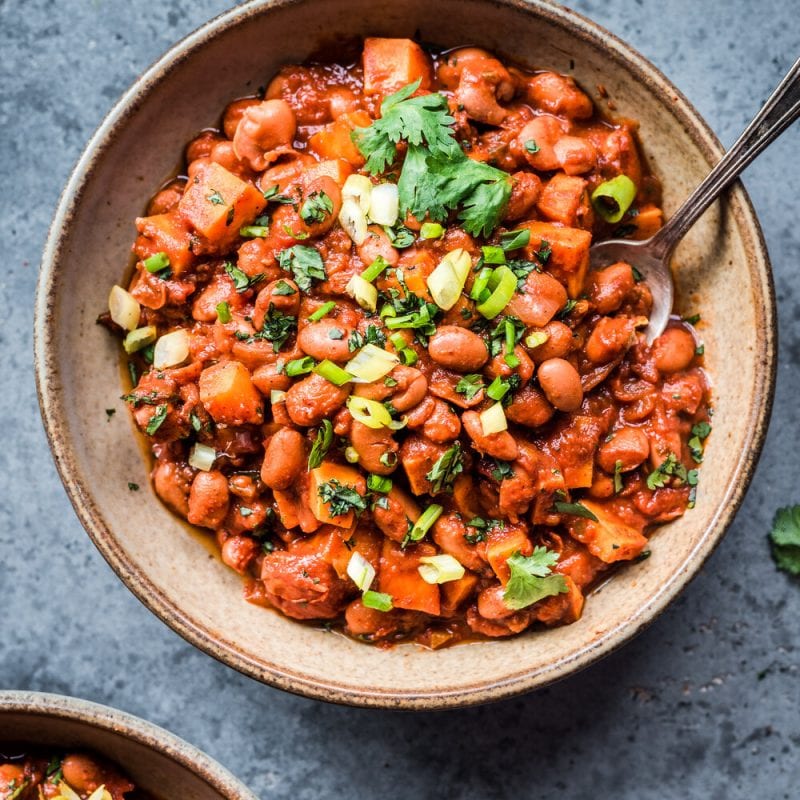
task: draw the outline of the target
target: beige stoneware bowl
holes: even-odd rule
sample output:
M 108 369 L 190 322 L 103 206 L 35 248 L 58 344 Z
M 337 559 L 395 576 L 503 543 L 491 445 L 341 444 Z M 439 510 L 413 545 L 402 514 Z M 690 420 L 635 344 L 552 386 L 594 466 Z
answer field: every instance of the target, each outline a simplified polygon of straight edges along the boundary
M 150 489 L 139 440 L 122 405 L 117 343 L 94 320 L 105 307 L 109 287 L 124 275 L 134 234 L 133 218 L 142 212 L 150 193 L 173 172 L 185 144 L 199 129 L 216 124 L 224 104 L 265 84 L 283 63 L 304 61 L 320 44 L 362 35 L 413 36 L 445 46 L 477 44 L 523 63 L 572 74 L 604 109 L 596 87 L 602 83 L 620 115 L 639 119 L 646 156 L 664 185 L 664 207 L 669 216 L 723 152 L 712 132 L 682 95 L 637 52 L 591 22 L 548 2 L 513 0 L 274 0 L 248 3 L 212 21 L 169 51 L 119 101 L 87 146 L 61 198 L 44 255 L 38 293 L 35 336 L 37 377 L 43 416 L 57 466 L 78 515 L 104 557 L 139 599 L 184 637 L 216 658 L 261 681 L 313 697 L 358 705 L 415 708 L 467 705 L 514 695 L 574 673 L 623 644 L 655 618 L 697 572 L 730 523 L 751 478 L 765 434 L 772 399 L 776 333 L 774 301 L 768 257 L 756 217 L 743 188 L 737 187 L 696 225 L 677 253 L 677 283 L 683 311 L 701 311 L 707 366 L 715 387 L 714 431 L 702 471 L 697 508 L 655 534 L 650 560 L 623 569 L 588 599 L 582 620 L 570 626 L 505 640 L 467 644 L 433 653 L 411 644 L 383 650 L 302 625 L 242 601 L 240 578 L 222 564 L 162 506 Z M 108 423 L 103 409 L 115 406 L 120 411 Z M 141 492 L 129 492 L 128 480 L 142 485 Z
M 71 697 L 33 692 L 0 691 L 0 753 L 6 743 L 24 743 L 38 746 L 92 751 L 113 761 L 141 788 L 157 798 L 187 800 L 258 800 L 256 796 L 219 764 L 194 747 L 164 730 L 143 720 L 107 707 Z

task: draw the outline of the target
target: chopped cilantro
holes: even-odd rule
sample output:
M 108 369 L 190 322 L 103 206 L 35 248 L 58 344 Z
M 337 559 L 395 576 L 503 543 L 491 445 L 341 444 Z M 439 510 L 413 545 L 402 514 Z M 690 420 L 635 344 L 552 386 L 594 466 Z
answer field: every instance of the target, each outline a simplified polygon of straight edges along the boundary
M 140 487 L 137 483 L 132 482 L 128 482 L 127 486 L 130 491 L 138 491 Z
M 290 296 L 296 294 L 296 290 L 287 282 L 283 280 L 279 280 L 276 285 L 272 292 L 274 295 L 281 296 Z
M 455 479 L 463 470 L 463 455 L 460 443 L 456 442 L 437 459 L 432 468 L 426 475 L 426 479 L 432 484 L 430 494 L 437 494 L 443 491 L 448 491 L 452 489 L 452 485 Z
M 112 408 L 106 408 L 105 412 L 109 421 L 113 417 L 116 412 L 116 409 Z
M 535 254 L 536 258 L 543 264 L 546 264 L 549 260 L 552 253 L 552 249 L 550 244 L 547 240 L 541 239 L 539 250 Z
M 333 200 L 323 191 L 310 193 L 300 209 L 300 216 L 306 224 L 322 223 L 333 211 Z
M 500 482 L 503 480 L 514 476 L 514 472 L 510 462 L 494 459 L 495 466 L 491 471 L 491 476 L 495 481 Z
M 547 597 L 569 591 L 563 575 L 552 574 L 552 567 L 558 562 L 559 554 L 537 545 L 531 556 L 525 557 L 519 552 L 515 553 L 506 561 L 511 574 L 503 597 L 506 606 L 515 610 L 523 609 Z
M 652 490 L 665 487 L 669 478 L 674 478 L 680 483 L 687 483 L 687 473 L 686 469 L 677 459 L 674 453 L 670 453 L 667 457 L 655 471 L 651 472 L 647 479 L 647 487 Z
M 327 275 L 322 257 L 317 249 L 311 246 L 301 245 L 295 245 L 278 253 L 278 262 L 284 270 L 291 271 L 299 288 L 306 293 L 311 289 L 312 279 L 327 280 Z
M 337 479 L 333 478 L 329 481 L 320 485 L 318 491 L 320 497 L 324 502 L 329 504 L 329 510 L 332 517 L 342 516 L 353 510 L 360 512 L 367 508 L 367 504 L 364 498 L 352 488 L 341 484 Z
M 332 423 L 328 420 L 324 418 L 318 431 L 308 459 L 308 469 L 311 470 L 319 466 L 322 462 L 330 447 L 333 440 L 333 430 Z
M 480 374 L 468 374 L 461 377 L 455 387 L 456 392 L 463 395 L 467 401 L 472 400 L 484 387 L 484 383 Z
M 212 190 L 211 194 L 207 196 L 207 200 L 209 200 L 212 204 L 217 205 L 225 205 L 225 200 L 218 191 Z
M 154 435 L 166 418 L 168 411 L 168 406 L 165 404 L 160 404 L 156 409 L 154 414 L 150 419 L 145 430 L 148 435 Z
M 704 441 L 709 435 L 711 431 L 711 425 L 704 421 L 693 426 L 691 430 L 692 436 L 688 442 L 688 448 L 693 459 L 697 464 L 703 461 Z
M 623 465 L 621 460 L 616 460 L 615 465 L 613 479 L 614 494 L 618 494 L 623 490 L 622 467 Z
M 348 339 L 348 348 L 350 352 L 357 350 L 367 344 L 373 344 L 382 348 L 386 341 L 386 337 L 383 331 L 374 324 L 369 324 L 363 334 L 357 330 L 353 330 Z
M 525 141 L 524 146 L 526 151 L 531 154 L 534 154 L 540 151 L 540 147 L 537 144 L 534 139 L 530 139 Z
M 586 507 L 580 503 L 559 502 L 555 502 L 554 507 L 558 513 L 576 516 L 588 519 L 597 523 L 598 519 L 594 513 Z
M 240 293 L 246 290 L 253 284 L 263 280 L 263 275 L 255 279 L 251 279 L 240 269 L 231 262 L 226 261 L 224 265 L 225 271 L 234 283 L 234 288 Z

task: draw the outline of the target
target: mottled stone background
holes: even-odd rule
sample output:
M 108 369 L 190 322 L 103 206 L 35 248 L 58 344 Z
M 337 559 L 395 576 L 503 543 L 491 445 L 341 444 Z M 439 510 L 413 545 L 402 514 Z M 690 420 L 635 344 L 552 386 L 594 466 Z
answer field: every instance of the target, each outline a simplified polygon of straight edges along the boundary
M 141 606 L 112 573 L 79 526 L 52 465 L 35 401 L 31 340 L 33 297 L 40 253 L 58 194 L 85 142 L 113 102 L 148 64 L 186 33 L 231 4 L 223 0 L 0 0 L 0 150 L 2 257 L 0 261 L 0 420 L 5 444 L 0 449 L 0 612 L 3 624 L 0 648 L 0 686 L 61 692 L 113 705 L 163 725 L 219 759 L 264 798 L 538 798 L 570 797 L 745 799 L 800 797 L 800 690 L 797 646 L 800 635 L 800 584 L 775 571 L 764 539 L 776 506 L 800 500 L 798 442 L 800 382 L 800 234 L 798 216 L 800 128 L 789 132 L 751 167 L 744 178 L 761 218 L 774 265 L 780 310 L 781 340 L 776 406 L 764 455 L 746 502 L 721 546 L 683 596 L 645 634 L 596 667 L 549 689 L 498 705 L 455 712 L 406 715 L 329 706 L 266 688 L 219 664 L 188 645 Z M 580 0 L 575 7 L 636 46 L 678 85 L 728 145 L 800 52 L 797 0 Z

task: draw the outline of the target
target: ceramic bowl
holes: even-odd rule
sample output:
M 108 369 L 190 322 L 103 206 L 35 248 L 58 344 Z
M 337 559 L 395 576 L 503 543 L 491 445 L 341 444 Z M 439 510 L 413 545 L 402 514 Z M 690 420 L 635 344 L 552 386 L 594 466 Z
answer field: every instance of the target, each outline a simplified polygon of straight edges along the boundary
M 153 724 L 111 708 L 71 697 L 33 692 L 0 691 L 0 752 L 6 743 L 24 743 L 38 746 L 92 751 L 115 762 L 137 786 L 158 798 L 179 798 L 183 800 L 257 800 L 256 796 L 224 768 L 196 748 Z
M 583 618 L 572 626 L 431 652 L 412 644 L 382 650 L 300 624 L 242 601 L 240 577 L 222 566 L 148 490 L 147 466 L 128 415 L 119 403 L 121 390 L 117 343 L 94 320 L 105 307 L 109 287 L 124 274 L 134 233 L 132 219 L 141 213 L 150 193 L 175 170 L 185 144 L 199 129 L 216 124 L 224 104 L 265 84 L 284 62 L 302 62 L 321 45 L 365 35 L 412 36 L 447 47 L 477 44 L 520 62 L 572 74 L 604 109 L 597 87 L 602 84 L 620 115 L 639 119 L 646 157 L 664 185 L 664 208 L 669 216 L 723 152 L 713 133 L 679 91 L 636 51 L 591 22 L 560 7 L 533 0 L 405 0 L 401 4 L 372 0 L 276 0 L 248 3 L 217 18 L 175 46 L 134 84 L 109 114 L 87 146 L 61 198 L 43 258 L 35 321 L 36 365 L 42 412 L 57 466 L 78 515 L 98 548 L 127 586 L 168 625 L 206 652 L 258 680 L 311 697 L 359 705 L 426 708 L 474 704 L 526 691 L 573 673 L 623 644 L 657 616 L 696 573 L 730 524 L 750 480 L 765 434 L 773 391 L 776 322 L 768 257 L 755 213 L 740 185 L 695 226 L 677 252 L 677 283 L 682 310 L 702 313 L 707 367 L 715 387 L 714 433 L 707 448 L 696 509 L 655 533 L 650 560 L 622 569 L 588 599 Z M 108 423 L 103 409 L 113 406 L 121 409 Z M 142 485 L 139 492 L 128 491 L 129 480 Z

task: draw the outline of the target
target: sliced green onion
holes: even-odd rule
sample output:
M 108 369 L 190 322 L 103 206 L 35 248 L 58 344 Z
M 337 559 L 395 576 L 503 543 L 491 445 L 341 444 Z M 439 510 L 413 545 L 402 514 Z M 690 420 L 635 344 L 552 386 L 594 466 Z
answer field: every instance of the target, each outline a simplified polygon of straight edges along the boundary
M 397 333 L 390 334 L 388 338 L 391 343 L 396 349 L 398 352 L 406 347 L 408 343 L 402 333 L 396 332 Z
M 490 293 L 488 287 L 489 280 L 493 272 L 493 269 L 489 267 L 484 267 L 478 274 L 473 284 L 470 294 L 470 298 L 479 302 L 488 298 Z M 486 292 L 486 297 L 483 297 L 484 292 Z
M 352 446 L 348 446 L 344 452 L 345 458 L 348 462 L 353 464 L 358 463 L 359 459 L 359 455 L 357 451 Z
M 520 365 L 519 359 L 514 352 L 516 344 L 516 329 L 513 323 L 510 319 L 506 318 L 504 323 L 505 327 L 505 338 L 506 352 L 504 356 L 505 362 L 512 370 Z
M 360 275 L 353 275 L 346 287 L 346 291 L 360 306 L 366 310 L 374 312 L 377 306 L 378 292 L 376 287 L 371 283 Z
M 157 335 L 157 330 L 155 325 L 149 325 L 129 332 L 123 341 L 123 346 L 126 353 L 131 354 L 140 350 L 156 341 Z
M 390 304 L 386 304 L 380 309 L 379 316 L 383 319 L 389 317 L 396 317 L 397 313 L 394 307 Z
M 411 541 L 417 541 L 421 540 L 443 512 L 443 506 L 436 504 L 432 504 L 424 511 L 412 528 L 408 535 Z
M 216 457 L 215 449 L 201 443 L 195 443 L 190 452 L 188 460 L 189 465 L 201 471 L 210 471 L 213 467 Z
M 487 288 L 491 290 L 491 294 L 487 299 L 476 306 L 477 311 L 487 319 L 492 319 L 499 315 L 514 295 L 517 287 L 517 279 L 513 272 L 506 266 L 500 266 L 494 270 L 489 279 Z
M 413 366 L 418 360 L 418 355 L 415 350 L 406 347 L 401 349 L 398 354 L 400 358 L 401 363 L 406 366 Z
M 135 329 L 139 322 L 141 311 L 140 305 L 132 295 L 120 286 L 115 285 L 112 288 L 109 295 L 108 305 L 111 318 L 114 322 L 125 330 L 131 331 Z
M 231 321 L 231 315 L 229 305 L 228 303 L 223 301 L 216 305 L 217 318 L 221 323 L 225 324 Z
M 398 457 L 396 453 L 392 451 L 386 451 L 381 455 L 379 459 L 380 463 L 387 467 L 394 467 L 398 462 Z
M 422 224 L 420 231 L 421 238 L 426 239 L 437 239 L 442 237 L 444 233 L 444 229 L 442 225 L 438 223 L 427 222 Z
M 362 598 L 362 603 L 365 607 L 374 609 L 383 612 L 388 612 L 393 609 L 392 596 L 388 594 L 368 590 L 363 593 Z
M 153 359 L 153 365 L 157 370 L 179 365 L 189 357 L 189 338 L 186 330 L 181 329 L 166 334 L 160 337 L 155 344 Z
M 425 582 L 429 584 L 439 584 L 461 579 L 465 573 L 465 569 L 452 555 L 446 554 L 441 555 L 421 557 L 418 572 Z
M 443 310 L 448 310 L 454 306 L 460 297 L 472 264 L 469 254 L 463 248 L 459 248 L 447 253 L 427 279 L 427 285 L 435 303 Z
M 368 342 L 344 367 L 351 376 L 351 380 L 355 379 L 355 383 L 371 383 L 380 379 L 391 372 L 400 361 L 398 356 Z
M 500 402 L 510 389 L 511 387 L 510 383 L 498 376 L 493 381 L 486 389 L 486 393 L 491 399 Z
M 370 197 L 373 187 L 373 185 L 369 178 L 360 174 L 351 174 L 346 180 L 342 188 L 342 196 L 343 200 L 351 199 L 357 203 L 364 214 L 368 213 L 370 206 Z
M 338 217 L 341 226 L 355 244 L 360 245 L 364 242 L 369 234 L 368 229 L 368 223 L 365 212 L 356 200 L 351 198 L 347 198 L 343 200 Z
M 397 185 L 388 182 L 373 186 L 370 195 L 370 202 L 368 214 L 371 221 L 377 224 L 392 226 L 397 220 L 399 213 L 399 190 Z
M 393 482 L 390 478 L 374 474 L 370 474 L 367 478 L 367 488 L 375 492 L 386 494 L 392 489 Z
M 479 414 L 479 417 L 483 434 L 487 436 L 507 430 L 507 420 L 501 403 L 497 402 Z
M 286 395 L 286 391 L 274 389 L 270 391 L 270 404 L 275 405 L 284 402 Z
M 505 232 L 500 235 L 501 242 L 501 246 L 504 251 L 511 251 L 519 249 L 528 245 L 531 237 L 529 228 L 521 228 L 521 229 Z
M 268 236 L 270 227 L 261 225 L 251 225 L 249 226 L 242 226 L 239 231 L 239 235 L 246 238 L 264 238 Z
M 346 573 L 361 591 L 368 590 L 376 575 L 375 569 L 370 562 L 361 555 L 358 551 L 354 551 L 350 557 L 346 569 Z
M 524 340 L 527 347 L 534 348 L 538 347 L 545 343 L 549 338 L 549 334 L 543 331 L 537 331 L 528 335 Z
M 144 260 L 144 265 L 148 272 L 152 273 L 156 273 L 170 266 L 170 260 L 165 252 L 159 252 Z
M 389 265 L 387 261 L 380 255 L 361 273 L 361 277 L 368 282 L 374 281 Z
M 628 176 L 621 174 L 616 177 L 597 186 L 592 193 L 591 198 L 592 204 L 596 212 L 607 222 L 614 223 L 620 221 L 631 205 L 637 193 L 636 185 Z
M 506 256 L 503 248 L 499 246 L 494 246 L 488 245 L 482 247 L 482 252 L 484 263 L 492 265 L 501 265 L 506 263 Z
M 309 318 L 312 321 L 318 321 L 322 319 L 334 309 L 336 305 L 334 301 L 327 301 L 310 315 Z
M 313 370 L 315 363 L 313 358 L 309 356 L 292 360 L 287 363 L 285 367 L 285 372 L 287 376 L 294 377 L 301 375 L 310 373 Z
M 312 371 L 337 386 L 341 386 L 352 381 L 352 376 L 346 371 L 333 362 L 328 359 L 324 359 L 315 366 Z
M 347 403 L 347 407 L 353 418 L 370 428 L 377 429 L 384 427 L 389 428 L 393 421 L 389 412 L 383 404 L 377 401 L 371 399 L 353 395 L 348 398 Z

